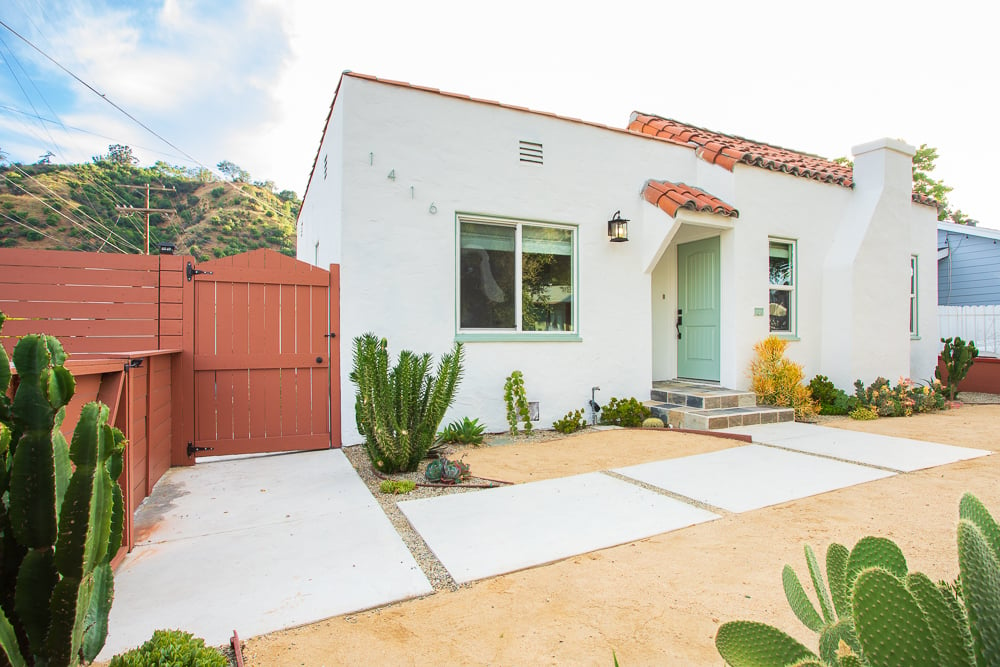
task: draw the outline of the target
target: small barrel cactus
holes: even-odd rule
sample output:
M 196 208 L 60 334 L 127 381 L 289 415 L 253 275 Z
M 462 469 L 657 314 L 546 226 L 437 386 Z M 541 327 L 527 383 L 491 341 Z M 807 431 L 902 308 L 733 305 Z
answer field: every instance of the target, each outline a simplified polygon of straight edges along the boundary
M 642 423 L 642 428 L 664 428 L 664 423 L 661 419 L 654 417 L 650 417 L 645 419 Z

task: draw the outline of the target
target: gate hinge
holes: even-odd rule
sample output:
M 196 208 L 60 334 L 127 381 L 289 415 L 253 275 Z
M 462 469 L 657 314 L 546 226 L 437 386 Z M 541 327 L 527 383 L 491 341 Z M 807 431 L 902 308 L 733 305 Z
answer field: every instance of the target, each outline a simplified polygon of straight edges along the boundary
M 335 338 L 337 334 L 334 332 L 330 332 L 323 335 L 326 337 L 329 338 Z
M 215 449 L 212 447 L 200 447 L 194 446 L 193 442 L 188 441 L 187 446 L 187 454 L 189 457 L 194 456 L 198 452 L 212 451 Z
M 208 275 L 212 275 L 213 272 L 204 270 L 195 269 L 191 262 L 187 262 L 186 269 L 186 277 L 187 281 L 191 281 L 195 275 L 200 275 L 204 274 Z

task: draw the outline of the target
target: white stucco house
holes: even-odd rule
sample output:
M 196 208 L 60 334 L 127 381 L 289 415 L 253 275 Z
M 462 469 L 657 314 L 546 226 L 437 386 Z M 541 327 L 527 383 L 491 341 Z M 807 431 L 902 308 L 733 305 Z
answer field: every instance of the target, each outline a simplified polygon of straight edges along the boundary
M 506 428 L 502 384 L 514 369 L 522 370 L 529 400 L 538 402 L 542 426 L 584 405 L 597 385 L 604 400 L 612 396 L 647 398 L 653 381 L 688 377 L 746 389 L 753 344 L 772 333 L 789 338 L 789 356 L 804 365 L 807 379 L 820 372 L 847 390 L 855 379 L 931 378 L 937 352 L 936 203 L 912 194 L 910 145 L 885 138 L 853 147 L 854 169 L 818 157 L 699 128 L 651 114 L 634 113 L 624 128 L 616 128 L 345 71 L 338 85 L 298 219 L 298 258 L 319 266 L 341 265 L 341 330 L 343 443 L 360 442 L 353 420 L 354 389 L 348 378 L 354 337 L 369 330 L 387 338 L 393 355 L 403 348 L 440 355 L 457 340 L 466 343 L 466 374 L 448 419 L 478 416 L 492 431 Z M 609 237 L 610 219 L 627 219 L 627 243 Z

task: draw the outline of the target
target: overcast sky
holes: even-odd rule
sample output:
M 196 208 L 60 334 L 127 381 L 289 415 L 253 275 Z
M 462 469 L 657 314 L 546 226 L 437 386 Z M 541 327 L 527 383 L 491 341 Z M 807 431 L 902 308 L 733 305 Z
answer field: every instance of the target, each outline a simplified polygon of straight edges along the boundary
M 635 109 L 709 128 L 828 157 L 848 156 L 852 146 L 884 136 L 937 146 L 940 156 L 934 175 L 954 187 L 950 202 L 986 226 L 1000 228 L 1000 198 L 994 197 L 996 93 L 1000 78 L 994 15 L 987 2 L 842 1 L 829 3 L 701 0 L 621 3 L 602 0 L 489 2 L 288 0 L 1 0 L 0 20 L 182 151 L 177 151 L 133 122 L 7 30 L 0 26 L 0 148 L 12 161 L 33 162 L 50 150 L 59 162 L 85 162 L 112 143 L 130 144 L 143 165 L 162 160 L 185 167 L 231 159 L 254 177 L 303 193 L 340 72 L 346 69 L 622 127 Z

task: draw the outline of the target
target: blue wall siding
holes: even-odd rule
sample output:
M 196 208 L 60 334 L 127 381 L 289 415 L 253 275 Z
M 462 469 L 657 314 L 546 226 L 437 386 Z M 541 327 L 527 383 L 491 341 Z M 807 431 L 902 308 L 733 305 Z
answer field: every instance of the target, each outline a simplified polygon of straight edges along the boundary
M 938 248 L 949 247 L 949 255 L 938 262 L 938 291 L 939 305 L 951 305 L 955 306 L 1000 304 L 1000 243 L 988 238 L 947 231 L 938 229 Z

